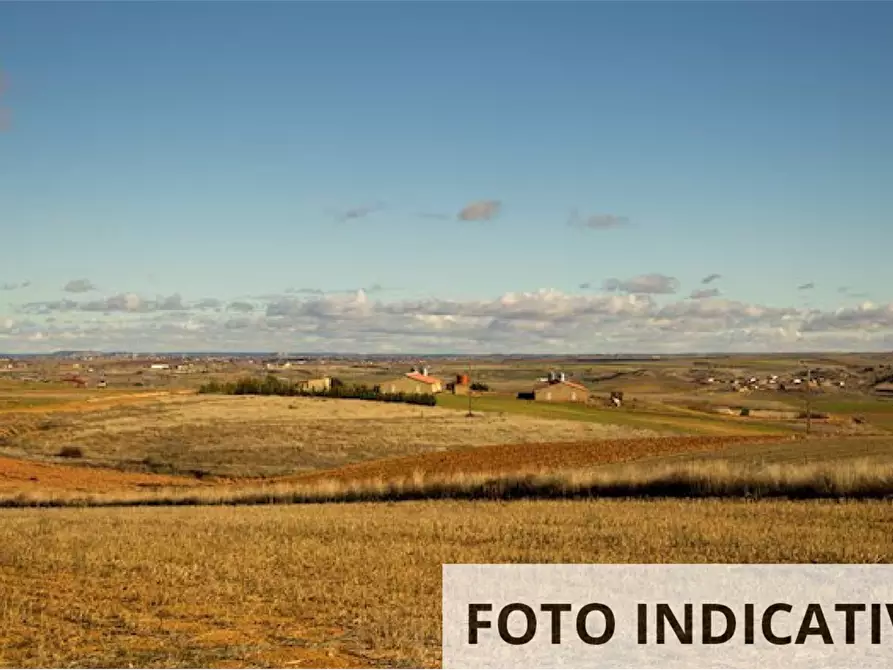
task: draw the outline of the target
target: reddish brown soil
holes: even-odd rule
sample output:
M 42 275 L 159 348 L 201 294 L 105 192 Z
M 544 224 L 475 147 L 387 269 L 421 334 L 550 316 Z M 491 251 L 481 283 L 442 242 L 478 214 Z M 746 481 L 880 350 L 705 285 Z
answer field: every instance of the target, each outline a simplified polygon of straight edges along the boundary
M 144 489 L 148 487 L 175 486 L 196 486 L 202 483 L 194 478 L 142 473 L 127 473 L 112 469 L 65 465 L 7 458 L 0 457 L 0 492 L 19 491 L 79 491 L 95 493 L 114 492 Z
M 735 444 L 778 441 L 779 437 L 671 437 L 563 443 L 511 444 L 429 453 L 406 457 L 365 462 L 337 469 L 263 480 L 267 482 L 290 482 L 310 484 L 322 480 L 354 481 L 381 478 L 385 480 L 411 476 L 418 472 L 433 475 L 489 473 L 517 473 L 580 468 L 674 454 L 716 451 Z M 105 493 L 141 490 L 160 487 L 233 486 L 258 484 L 258 479 L 214 479 L 199 480 L 191 477 L 119 471 L 115 469 L 51 463 L 0 457 L 0 492 L 32 491 Z
M 778 442 L 779 436 L 733 437 L 704 436 L 700 437 L 666 437 L 562 443 L 508 444 L 432 453 L 355 464 L 337 469 L 280 478 L 276 480 L 300 483 L 311 483 L 323 480 L 354 481 L 380 478 L 386 480 L 412 476 L 416 472 L 429 475 L 519 473 L 582 468 L 614 463 L 628 462 L 653 457 L 687 453 L 712 452 L 743 443 Z

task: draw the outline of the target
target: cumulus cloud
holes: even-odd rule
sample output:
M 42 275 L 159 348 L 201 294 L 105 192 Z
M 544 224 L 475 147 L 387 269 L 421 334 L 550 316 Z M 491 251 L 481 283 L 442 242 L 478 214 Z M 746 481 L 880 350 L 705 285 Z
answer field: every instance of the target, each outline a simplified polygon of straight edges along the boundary
M 141 298 L 136 293 L 120 293 L 104 299 L 95 300 L 86 302 L 80 305 L 80 309 L 84 311 L 97 312 L 127 312 L 150 311 L 149 304 Z
M 6 283 L 0 284 L 0 291 L 11 291 L 22 288 L 27 288 L 32 283 L 29 281 L 22 281 L 24 282 L 12 283 Z
M 63 288 L 64 292 L 75 293 L 83 293 L 92 291 L 96 289 L 95 285 L 90 280 L 83 278 L 79 279 L 74 279 L 68 282 Z
M 586 282 L 579 284 L 579 289 L 584 290 L 588 290 L 592 288 L 592 284 L 589 282 Z
M 233 301 L 228 305 L 227 309 L 230 311 L 234 311 L 244 313 L 253 312 L 255 309 L 255 304 L 245 301 Z
M 220 309 L 223 304 L 221 300 L 214 298 L 205 298 L 196 302 L 193 306 L 195 309 L 202 310 L 213 310 Z
M 614 292 L 567 293 L 553 289 L 506 293 L 500 296 L 474 300 L 438 298 L 387 300 L 363 290 L 319 295 L 282 295 L 254 301 L 255 310 L 247 311 L 248 300 L 219 302 L 227 307 L 244 302 L 245 308 L 211 310 L 198 308 L 204 301 L 190 303 L 178 295 L 148 299 L 126 292 L 101 300 L 79 302 L 70 300 L 35 304 L 33 319 L 0 318 L 1 347 L 7 351 L 64 348 L 134 350 L 284 350 L 372 352 L 549 353 L 668 353 L 702 351 L 803 351 L 836 348 L 888 350 L 893 342 L 893 305 L 862 304 L 833 311 L 761 305 L 726 299 L 716 295 L 657 302 L 656 297 L 642 290 L 666 289 L 667 283 L 637 279 L 618 281 Z M 54 312 L 67 312 L 53 322 Z
M 32 314 L 48 314 L 54 312 L 64 312 L 76 310 L 80 307 L 78 302 L 66 299 L 61 300 L 40 302 L 31 302 L 23 304 L 19 308 L 20 312 Z
M 467 204 L 458 214 L 458 219 L 465 221 L 488 221 L 498 217 L 502 207 L 501 201 L 495 200 L 480 200 Z
M 716 297 L 720 295 L 719 289 L 713 288 L 708 289 L 693 290 L 690 296 L 693 299 L 698 300 Z
M 375 294 L 385 292 L 399 290 L 391 287 L 386 287 L 379 283 L 374 283 L 366 287 L 342 289 L 333 289 L 327 290 L 319 288 L 289 288 L 285 290 L 285 294 L 309 297 L 317 297 L 329 295 L 350 295 L 355 294 L 359 291 L 363 291 L 367 294 Z M 258 299 L 277 300 L 284 296 L 257 296 Z
M 586 215 L 581 215 L 577 210 L 573 210 L 568 219 L 568 224 L 572 227 L 594 230 L 604 230 L 623 227 L 629 224 L 629 218 L 625 216 L 621 216 L 607 213 L 601 213 Z
M 814 282 L 809 282 L 798 286 L 798 290 L 802 291 L 813 290 L 816 286 Z
M 722 278 L 722 275 L 716 273 L 712 273 L 704 277 L 701 281 L 702 284 L 707 285 L 712 283 Z
M 249 328 L 252 326 L 252 322 L 250 318 L 246 317 L 234 317 L 226 320 L 223 324 L 223 328 L 230 330 L 239 330 Z
M 337 219 L 342 222 L 353 220 L 361 219 L 384 209 L 385 207 L 384 203 L 376 202 L 375 203 L 362 205 L 343 210 L 336 215 Z
M 603 287 L 605 291 L 614 292 L 648 294 L 675 294 L 679 288 L 679 282 L 678 278 L 656 273 L 637 276 L 626 280 L 611 278 L 605 280 Z
M 180 294 L 174 294 L 170 296 L 159 298 L 154 305 L 154 309 L 162 311 L 182 311 L 187 309 Z
M 389 292 L 399 291 L 400 289 L 397 287 L 391 287 L 385 286 L 379 283 L 374 283 L 365 288 L 359 289 L 364 291 L 366 294 L 371 295 L 379 294 Z
M 286 293 L 294 294 L 315 295 L 322 295 L 326 292 L 319 288 L 286 288 Z
M 877 330 L 893 328 L 893 304 L 883 305 L 877 305 L 871 302 L 866 302 L 856 307 L 843 308 L 829 312 L 812 312 L 804 321 L 803 330 L 810 332 L 844 331 L 855 330 Z
M 73 312 L 77 311 L 106 313 L 121 312 L 132 312 L 137 313 L 163 311 L 185 311 L 196 307 L 187 305 L 179 294 L 174 294 L 166 297 L 160 296 L 155 299 L 145 299 L 134 293 L 119 293 L 106 298 L 80 302 L 66 299 L 55 301 L 34 302 L 22 304 L 19 308 L 19 312 L 34 314 L 48 314 L 56 312 Z

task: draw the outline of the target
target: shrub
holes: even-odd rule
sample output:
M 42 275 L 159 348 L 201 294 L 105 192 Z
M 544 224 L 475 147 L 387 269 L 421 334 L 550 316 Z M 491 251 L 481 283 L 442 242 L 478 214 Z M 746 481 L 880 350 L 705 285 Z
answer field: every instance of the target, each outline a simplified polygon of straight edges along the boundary
M 83 451 L 80 447 L 76 446 L 65 446 L 60 449 L 57 456 L 64 458 L 82 458 L 84 455 Z
M 163 461 L 152 455 L 149 455 L 144 458 L 142 462 L 145 467 L 151 472 L 156 473 L 169 473 L 171 470 L 170 464 Z
M 490 390 L 489 386 L 486 384 L 478 382 L 473 382 L 470 386 L 470 390 L 475 391 L 480 391 L 485 392 Z
M 746 407 L 743 407 L 740 412 L 740 416 L 745 417 L 751 416 L 750 415 L 750 409 Z
M 216 393 L 232 395 L 266 395 L 356 399 L 385 402 L 396 402 L 429 406 L 436 406 L 436 399 L 433 394 L 397 393 L 382 393 L 378 387 L 370 388 L 364 385 L 349 386 L 343 383 L 333 384 L 328 390 L 305 389 L 269 374 L 265 379 L 244 378 L 232 383 L 221 384 L 213 380 L 201 386 L 199 393 Z

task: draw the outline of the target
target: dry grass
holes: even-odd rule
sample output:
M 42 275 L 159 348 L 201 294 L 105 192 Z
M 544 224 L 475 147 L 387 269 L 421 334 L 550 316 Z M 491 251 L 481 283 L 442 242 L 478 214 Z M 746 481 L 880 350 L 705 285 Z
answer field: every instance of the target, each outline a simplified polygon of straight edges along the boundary
M 893 561 L 890 503 L 829 503 L 705 501 L 571 501 L 528 502 L 451 502 L 302 507 L 90 510 L 11 510 L 0 513 L 0 665 L 8 667 L 278 667 L 439 666 L 441 565 L 458 562 L 684 562 L 779 562 L 860 563 Z
M 637 463 L 587 470 L 553 471 L 534 474 L 496 473 L 411 473 L 392 479 L 319 479 L 306 483 L 300 481 L 258 485 L 211 486 L 100 494 L 22 492 L 0 496 L 0 507 L 20 508 L 33 507 L 192 506 L 310 504 L 337 502 L 385 502 L 452 499 L 485 500 L 603 498 L 607 497 L 756 498 L 781 497 L 795 499 L 849 498 L 878 499 L 893 497 L 893 462 L 868 459 L 800 465 L 783 464 L 753 465 L 745 462 L 713 459 L 649 463 Z
M 460 473 L 532 473 L 548 470 L 591 467 L 595 465 L 628 461 L 655 456 L 728 449 L 732 445 L 743 443 L 753 444 L 769 438 L 689 438 L 667 437 L 563 443 L 508 444 L 466 448 L 448 451 L 428 452 L 403 457 L 362 462 L 336 469 L 265 479 L 240 478 L 236 480 L 211 477 L 179 476 L 120 471 L 112 468 L 83 466 L 82 459 L 68 459 L 69 463 L 51 463 L 25 459 L 0 458 L 0 492 L 6 494 L 52 492 L 109 493 L 172 486 L 218 485 L 225 482 L 237 482 L 250 485 L 265 482 L 297 481 L 306 484 L 322 479 L 326 480 L 391 479 L 418 472 L 440 475 Z
M 554 441 L 575 441 L 654 435 L 648 431 L 623 427 L 529 417 L 490 415 L 466 418 L 461 411 L 430 407 L 312 398 L 172 396 L 137 406 L 124 405 L 91 412 L 49 413 L 40 417 L 0 416 L 0 431 L 5 433 L 3 452 L 9 456 L 54 458 L 64 446 L 82 447 L 85 464 L 169 473 L 203 472 L 227 476 L 269 476 L 336 467 L 367 460 L 489 444 Z
M 778 437 L 655 437 L 636 439 L 604 440 L 570 443 L 503 444 L 364 462 L 336 469 L 278 479 L 303 484 L 325 481 L 393 480 L 419 473 L 429 477 L 478 474 L 490 476 L 512 474 L 537 474 L 560 471 L 590 469 L 596 466 L 637 461 L 652 458 L 688 457 L 695 458 L 709 454 L 719 456 L 731 450 L 739 454 L 765 442 L 778 445 Z
M 713 459 L 730 460 L 737 463 L 757 466 L 771 464 L 804 465 L 822 463 L 826 464 L 841 463 L 856 460 L 867 460 L 881 464 L 893 462 L 893 437 L 861 436 L 859 437 L 818 437 L 803 439 L 773 440 L 769 439 L 729 445 L 724 449 L 695 454 L 688 454 L 681 452 L 677 454 L 668 453 L 662 454 L 650 460 L 655 463 L 659 462 L 668 464 L 684 460 L 708 460 Z

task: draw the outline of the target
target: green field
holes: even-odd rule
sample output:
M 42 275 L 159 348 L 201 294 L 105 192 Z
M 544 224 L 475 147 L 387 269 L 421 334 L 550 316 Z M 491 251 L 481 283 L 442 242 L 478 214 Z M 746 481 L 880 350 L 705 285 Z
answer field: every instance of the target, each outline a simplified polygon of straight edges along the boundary
M 812 405 L 817 410 L 833 413 L 846 414 L 888 414 L 893 416 L 893 400 L 889 399 L 864 397 L 844 397 L 831 398 L 813 398 Z
M 514 413 L 540 417 L 618 425 L 653 430 L 668 434 L 743 434 L 790 433 L 790 429 L 783 426 L 732 418 L 723 419 L 692 411 L 665 411 L 598 408 L 574 403 L 543 403 L 493 395 L 472 398 L 472 412 Z M 468 407 L 468 397 L 445 394 L 437 395 L 438 406 L 455 409 L 464 409 Z

